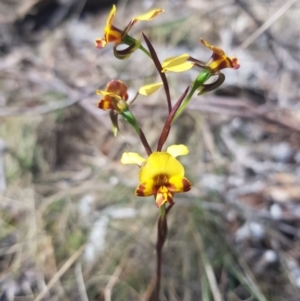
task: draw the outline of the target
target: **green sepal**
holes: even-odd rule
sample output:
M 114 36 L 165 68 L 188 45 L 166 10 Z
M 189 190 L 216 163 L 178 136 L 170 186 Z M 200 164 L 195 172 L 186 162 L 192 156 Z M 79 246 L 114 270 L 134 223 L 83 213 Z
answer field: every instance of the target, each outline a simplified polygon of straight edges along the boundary
M 124 44 L 131 45 L 136 43 L 137 41 L 137 40 L 127 34 L 126 35 L 122 37 L 122 41 Z
M 205 69 L 201 71 L 195 80 L 193 84 L 192 90 L 196 90 L 198 89 L 213 75 L 211 71 Z
M 225 80 L 225 75 L 223 73 L 219 72 L 217 75 L 218 77 L 216 81 L 210 84 L 204 84 L 198 88 L 199 93 L 196 95 L 202 95 L 210 91 L 214 90 L 223 84 Z
M 129 110 L 126 110 L 120 113 L 122 116 L 126 121 L 127 122 L 135 129 L 138 134 L 140 134 L 140 129 L 134 116 Z
M 130 57 L 132 53 L 139 49 L 141 45 L 141 40 L 137 40 L 133 39 L 135 41 L 130 44 L 124 42 L 124 44 L 129 45 L 128 47 L 122 50 L 118 50 L 117 48 L 119 45 L 119 44 L 114 46 L 113 50 L 114 52 L 114 56 L 118 59 L 122 60 L 126 59 Z
M 112 124 L 112 130 L 115 137 L 116 137 L 119 130 L 118 121 L 118 115 L 114 110 L 110 110 L 110 117 Z

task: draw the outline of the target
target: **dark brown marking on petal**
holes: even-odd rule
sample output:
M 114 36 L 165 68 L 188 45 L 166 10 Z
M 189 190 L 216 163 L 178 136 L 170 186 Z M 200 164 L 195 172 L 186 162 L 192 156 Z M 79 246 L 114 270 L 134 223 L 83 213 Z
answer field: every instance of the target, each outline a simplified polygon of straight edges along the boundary
M 102 99 L 98 104 L 98 108 L 105 110 L 109 109 L 113 110 L 114 108 L 113 102 L 112 104 L 110 101 Z
M 138 196 L 145 196 L 144 192 L 146 187 L 145 183 L 141 183 L 136 189 L 135 194 Z
M 217 53 L 214 52 L 211 57 L 210 60 L 213 61 L 217 61 L 222 59 L 222 56 Z
M 220 70 L 227 68 L 230 68 L 231 66 L 230 62 L 228 62 L 230 61 L 226 59 L 226 60 L 223 59 L 221 60 L 220 61 L 217 68 L 215 69 Z
M 168 183 L 169 184 L 165 185 L 168 189 L 169 191 L 174 192 L 178 192 L 176 186 L 174 184 Z
M 170 191 L 175 191 L 176 190 L 176 186 L 174 184 L 168 183 L 168 185 L 167 186 Z
M 104 37 L 106 41 L 106 42 L 111 43 L 120 43 L 122 40 L 122 33 L 119 29 L 112 25 L 111 25 L 108 31 L 105 32 Z
M 189 191 L 191 188 L 191 183 L 185 178 L 182 179 L 183 191 L 185 192 Z

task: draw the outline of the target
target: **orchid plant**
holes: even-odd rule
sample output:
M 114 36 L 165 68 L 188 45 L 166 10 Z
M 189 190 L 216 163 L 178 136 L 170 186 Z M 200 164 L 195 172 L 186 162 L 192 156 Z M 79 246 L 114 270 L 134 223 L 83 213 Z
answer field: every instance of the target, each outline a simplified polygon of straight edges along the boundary
M 191 183 L 185 176 L 184 166 L 177 160 L 177 156 L 187 155 L 189 151 L 187 147 L 181 144 L 169 146 L 164 152 L 163 150 L 173 123 L 183 112 L 195 94 L 201 95 L 217 88 L 225 81 L 225 75 L 220 71 L 225 68 L 238 69 L 240 66 L 237 58 L 227 56 L 223 50 L 210 44 L 206 40 L 200 39 L 201 43 L 212 51 L 212 56 L 208 61 L 204 62 L 192 57 L 188 54 L 168 58 L 161 63 L 152 44 L 143 33 L 143 37 L 148 49 L 143 46 L 140 39 L 136 39 L 129 35 L 129 32 L 136 22 L 152 20 L 164 11 L 163 9 L 154 9 L 142 15 L 133 18 L 123 30 L 116 27 L 113 24 L 117 6 L 113 5 L 108 17 L 103 38 L 95 39 L 95 46 L 100 49 L 104 48 L 108 43 L 114 44 L 113 51 L 116 59 L 125 59 L 131 56 L 134 52 L 139 50 L 143 51 L 152 62 L 161 78 L 161 82 L 141 87 L 136 95 L 132 100 L 128 101 L 127 85 L 118 79 L 114 79 L 109 82 L 104 90 L 97 90 L 97 94 L 102 96 L 98 103 L 98 109 L 109 110 L 114 136 L 119 132 L 118 119 L 119 114 L 134 128 L 147 154 L 147 159 L 137 153 L 129 152 L 122 154 L 121 164 L 135 164 L 139 166 L 139 182 L 134 195 L 142 197 L 154 196 L 156 205 L 160 210 L 156 250 L 157 254 L 156 284 L 153 299 L 159 300 L 160 283 L 161 279 L 162 249 L 167 237 L 167 215 L 174 204 L 174 194 L 188 192 L 192 187 Z M 131 110 L 131 106 L 139 94 L 150 95 L 163 86 L 165 91 L 168 115 L 158 139 L 156 150 L 152 150 L 137 120 Z M 188 86 L 173 106 L 172 104 L 166 72 L 184 72 L 194 67 L 199 68 L 200 72 L 190 87 Z M 213 76 L 218 76 L 213 83 L 207 84 L 208 79 Z M 119 50 L 117 46 L 121 44 L 128 45 L 125 49 Z

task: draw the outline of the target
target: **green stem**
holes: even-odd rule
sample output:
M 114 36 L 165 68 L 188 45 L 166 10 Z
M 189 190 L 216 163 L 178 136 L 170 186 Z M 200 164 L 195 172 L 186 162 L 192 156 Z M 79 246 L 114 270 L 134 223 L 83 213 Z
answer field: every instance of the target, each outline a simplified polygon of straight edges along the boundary
M 172 118 L 172 123 L 180 116 L 188 104 L 196 90 L 200 88 L 212 75 L 211 71 L 209 70 L 203 69 L 205 70 L 202 70 L 194 82 L 191 90 L 184 100 L 182 104 L 176 113 L 173 119 Z
M 193 86 L 190 92 L 187 96 L 183 102 L 183 103 L 178 110 L 172 120 L 172 123 L 180 116 L 188 104 L 191 98 L 196 90 L 195 86 Z
M 148 155 L 149 156 L 152 152 L 151 148 L 142 130 L 139 126 L 133 114 L 128 110 L 125 110 L 120 113 L 125 120 L 134 128 L 140 138 L 143 145 Z
M 140 45 L 139 49 L 145 53 L 150 59 L 152 59 L 151 55 L 148 50 L 147 50 L 141 45 Z
M 161 218 L 164 218 L 166 214 L 166 210 L 165 205 L 164 203 L 160 208 L 160 212 Z

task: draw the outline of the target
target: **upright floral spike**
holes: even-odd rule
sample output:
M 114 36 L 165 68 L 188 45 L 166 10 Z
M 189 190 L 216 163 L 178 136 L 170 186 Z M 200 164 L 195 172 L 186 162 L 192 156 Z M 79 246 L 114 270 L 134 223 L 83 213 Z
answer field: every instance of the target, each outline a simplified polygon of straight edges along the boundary
M 142 15 L 133 18 L 129 23 L 124 30 L 122 30 L 113 25 L 114 18 L 116 13 L 116 7 L 114 4 L 108 16 L 104 32 L 104 38 L 99 38 L 95 40 L 95 46 L 100 49 L 104 48 L 107 43 L 111 43 L 115 44 L 114 49 L 114 53 L 117 58 L 122 59 L 127 58 L 133 52 L 139 48 L 141 48 L 140 41 L 136 40 L 127 34 L 135 24 L 139 21 L 148 21 L 153 19 L 162 12 L 165 10 L 161 9 L 155 9 L 148 12 Z M 121 50 L 117 50 L 117 46 L 122 43 L 130 46 L 125 49 Z
M 168 148 L 166 152 L 154 152 L 146 159 L 142 158 L 138 153 L 124 153 L 121 159 L 121 163 L 126 164 L 138 164 L 141 168 L 139 174 L 140 183 L 136 189 L 135 194 L 138 196 L 144 197 L 154 195 L 156 196 L 156 203 L 157 207 L 160 207 L 167 202 L 173 204 L 173 193 L 188 192 L 191 188 L 191 183 L 184 176 L 184 168 L 180 162 L 175 157 L 188 154 L 188 150 L 186 146 L 182 145 L 173 145 Z

